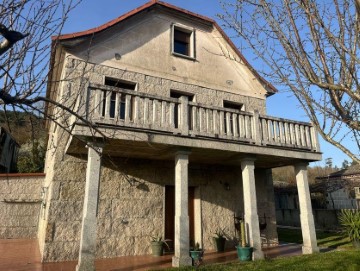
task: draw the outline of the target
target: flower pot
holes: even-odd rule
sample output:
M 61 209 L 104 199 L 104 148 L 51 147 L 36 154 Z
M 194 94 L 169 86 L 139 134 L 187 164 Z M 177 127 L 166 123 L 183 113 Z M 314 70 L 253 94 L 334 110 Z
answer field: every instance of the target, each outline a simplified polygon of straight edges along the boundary
M 197 250 L 195 251 L 190 251 L 190 256 L 192 259 L 193 266 L 194 265 L 198 266 L 200 262 L 201 263 L 203 255 L 203 250 Z
M 162 256 L 163 254 L 163 242 L 161 241 L 162 242 L 157 242 L 153 241 L 152 243 L 151 241 L 152 255 L 155 256 Z
M 252 260 L 252 256 L 253 248 L 251 247 L 245 247 L 237 246 L 237 251 L 238 257 L 240 261 L 250 261 Z
M 224 252 L 225 248 L 225 244 L 226 240 L 224 237 L 214 237 L 214 241 L 215 247 L 217 252 Z

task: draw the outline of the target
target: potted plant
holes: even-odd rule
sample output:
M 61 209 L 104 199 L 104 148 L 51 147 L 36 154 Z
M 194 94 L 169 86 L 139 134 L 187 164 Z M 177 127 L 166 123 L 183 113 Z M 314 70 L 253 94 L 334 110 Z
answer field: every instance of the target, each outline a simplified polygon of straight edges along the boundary
M 226 240 L 225 236 L 224 229 L 220 229 L 215 232 L 215 236 L 213 238 L 217 253 L 218 252 L 224 252 L 225 248 L 225 244 Z
M 197 242 L 194 247 L 190 250 L 190 257 L 192 258 L 193 266 L 199 266 L 202 262 L 203 255 L 203 251 L 200 247 L 199 243 Z
M 249 246 L 249 245 L 246 240 L 245 227 L 245 223 L 243 219 L 241 219 L 240 222 L 240 231 L 239 235 L 240 235 L 239 245 L 235 248 L 237 248 L 238 259 L 239 257 L 240 261 L 250 261 L 252 260 L 252 256 L 253 248 Z
M 151 245 L 152 251 L 152 255 L 155 256 L 162 256 L 163 254 L 164 245 L 165 245 L 169 248 L 168 244 L 166 242 L 170 240 L 162 240 L 162 237 L 152 237 Z
M 360 248 L 360 212 L 359 210 L 355 210 L 343 209 L 339 217 L 339 221 L 341 225 L 343 228 L 343 232 L 349 237 L 352 242 L 354 247 L 356 248 Z

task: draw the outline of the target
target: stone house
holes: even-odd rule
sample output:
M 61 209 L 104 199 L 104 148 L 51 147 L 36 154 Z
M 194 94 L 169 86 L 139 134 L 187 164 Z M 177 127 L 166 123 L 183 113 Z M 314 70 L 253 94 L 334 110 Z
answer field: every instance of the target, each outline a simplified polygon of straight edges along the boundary
M 93 258 L 107 258 L 125 255 L 150 254 L 150 236 L 160 236 L 173 240 L 174 251 L 173 266 L 189 265 L 189 241 L 199 242 L 204 249 L 211 250 L 213 233 L 220 228 L 225 229 L 228 247 L 233 247 L 238 235 L 234 226 L 234 217 L 245 217 L 249 242 L 255 248 L 254 259 L 263 258 L 262 246 L 278 245 L 271 168 L 293 164 L 296 173 L 300 197 L 301 219 L 305 242 L 303 248 L 304 253 L 311 253 L 317 250 L 307 179 L 307 163 L 322 159 L 316 133 L 312 124 L 272 117 L 266 114 L 266 98 L 276 93 L 276 89 L 257 73 L 214 20 L 176 7 L 163 2 L 153 0 L 136 9 L 94 29 L 57 37 L 53 41 L 50 82 L 46 95 L 58 102 L 57 108 L 49 103 L 47 109 L 58 121 L 48 123 L 49 142 L 45 168 L 46 176 L 43 184 L 44 202 L 39 222 L 38 235 L 43 261 L 61 261 L 79 259 L 78 270 L 93 270 Z M 77 115 L 70 115 L 62 106 L 70 107 Z M 260 231 L 259 222 L 267 226 Z M 71 131 L 71 135 L 63 131 L 63 127 Z
M 325 193 L 326 201 L 326 205 L 327 209 L 334 209 L 338 210 L 343 209 L 360 209 L 360 164 L 355 164 L 347 168 L 332 173 L 327 176 L 321 176 L 316 178 L 318 183 L 323 185 Z

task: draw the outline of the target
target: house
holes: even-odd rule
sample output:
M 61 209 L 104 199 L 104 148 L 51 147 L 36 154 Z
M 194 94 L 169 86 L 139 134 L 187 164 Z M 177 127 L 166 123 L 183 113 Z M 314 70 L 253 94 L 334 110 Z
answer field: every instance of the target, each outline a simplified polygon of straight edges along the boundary
M 354 164 L 345 169 L 332 173 L 327 176 L 321 176 L 316 178 L 318 183 L 323 183 L 325 187 L 326 195 L 326 201 L 327 209 L 359 209 L 360 205 L 360 193 L 359 189 L 360 185 L 360 164 Z
M 79 259 L 78 270 L 93 270 L 94 258 L 107 258 L 125 255 L 150 254 L 150 236 L 160 236 L 173 240 L 174 251 L 173 266 L 190 265 L 189 241 L 200 243 L 203 248 L 211 251 L 214 231 L 225 228 L 229 248 L 238 237 L 234 223 L 234 217 L 245 217 L 250 245 L 254 247 L 253 259 L 263 258 L 262 246 L 278 245 L 271 168 L 293 164 L 295 168 L 300 198 L 301 218 L 305 242 L 303 246 L 304 253 L 318 252 L 306 173 L 308 162 L 322 160 L 315 130 L 312 124 L 268 116 L 266 112 L 266 98 L 276 93 L 276 89 L 257 73 L 214 20 L 179 8 L 164 2 L 153 0 L 136 9 L 94 29 L 56 37 L 53 41 L 50 82 L 47 91 L 47 98 L 57 100 L 58 106 L 47 104 L 47 113 L 53 115 L 59 125 L 52 121 L 47 124 L 49 136 L 48 150 L 46 158 L 43 209 L 39 221 L 38 237 L 43 261 L 61 261 Z M 65 107 L 75 111 L 75 115 L 68 112 Z M 266 224 L 260 231 L 259 223 Z M 64 127 L 72 133 L 64 132 Z

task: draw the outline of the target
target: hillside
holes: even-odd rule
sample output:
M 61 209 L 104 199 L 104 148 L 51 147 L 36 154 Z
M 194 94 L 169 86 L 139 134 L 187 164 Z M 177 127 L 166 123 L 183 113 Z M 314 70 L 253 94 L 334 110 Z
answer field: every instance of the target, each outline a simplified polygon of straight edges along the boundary
M 6 129 L 15 139 L 19 145 L 23 145 L 24 143 L 28 142 L 33 139 L 38 139 L 46 137 L 46 132 L 43 119 L 36 116 L 30 113 L 14 111 L 7 111 L 6 113 L 2 110 L 0 110 L 0 126 Z

